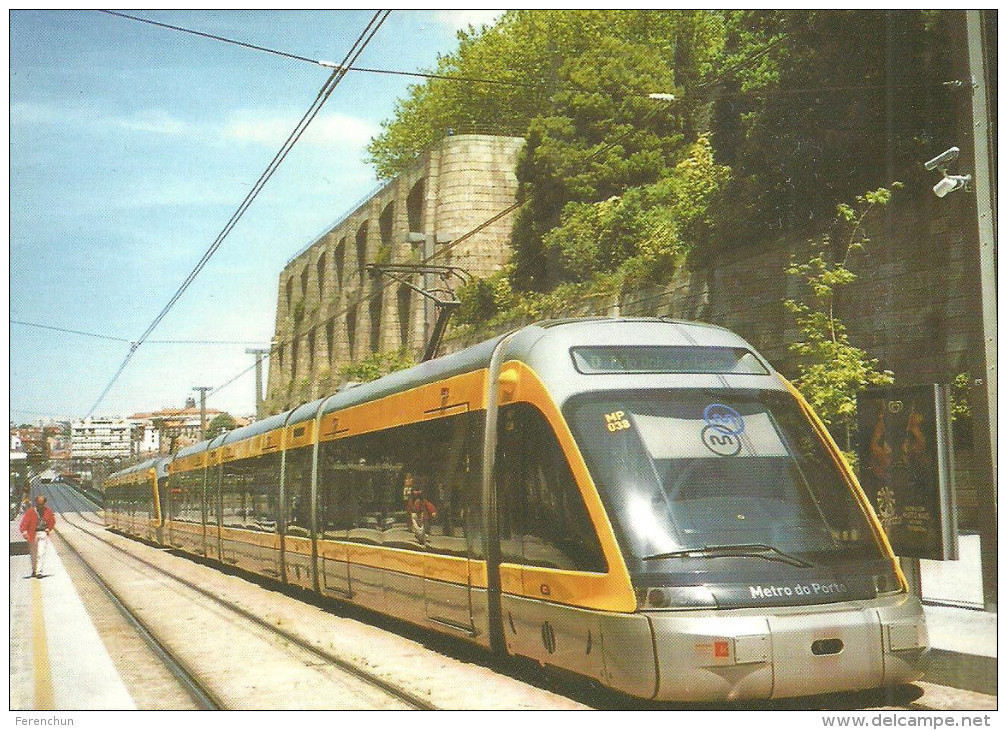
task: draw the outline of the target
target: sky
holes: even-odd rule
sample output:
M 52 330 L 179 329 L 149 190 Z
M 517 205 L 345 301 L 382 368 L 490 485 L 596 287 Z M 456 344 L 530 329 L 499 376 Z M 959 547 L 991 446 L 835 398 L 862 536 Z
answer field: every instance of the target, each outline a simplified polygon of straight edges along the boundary
M 203 256 L 318 94 L 331 69 L 94 11 L 14 11 L 10 12 L 10 250 L 10 422 L 81 418 L 90 411 L 130 350 Z M 379 183 L 366 161 L 366 146 L 418 78 L 352 72 L 344 78 L 303 137 L 185 294 L 137 351 L 93 415 L 117 416 L 183 405 L 196 386 L 220 387 L 254 364 L 246 348 L 267 346 L 274 331 L 278 276 L 288 260 L 372 192 Z M 335 62 L 341 61 L 373 15 L 373 11 L 142 11 L 129 14 L 300 56 Z M 357 61 L 357 66 L 404 71 L 433 71 L 438 56 L 455 50 L 459 29 L 491 22 L 500 11 L 425 11 L 395 10 Z M 242 416 L 254 413 L 254 369 L 209 396 L 207 406 Z M 212 340 L 238 344 L 171 344 L 156 340 Z M 43 328 L 99 334 L 101 338 Z

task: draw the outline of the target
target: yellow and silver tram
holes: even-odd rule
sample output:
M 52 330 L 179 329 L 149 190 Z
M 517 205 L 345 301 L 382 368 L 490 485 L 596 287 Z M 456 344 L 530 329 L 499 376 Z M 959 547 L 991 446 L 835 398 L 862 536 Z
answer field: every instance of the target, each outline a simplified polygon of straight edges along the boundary
M 866 498 L 829 434 L 797 392 L 744 340 L 727 330 L 703 324 L 651 319 L 592 319 L 541 323 L 305 405 L 180 451 L 167 465 L 167 485 L 156 479 L 149 462 L 141 488 L 108 504 L 110 526 L 290 584 L 577 673 L 634 696 L 667 700 L 709 700 L 783 697 L 885 686 L 915 680 L 928 645 L 925 621 Z M 143 464 L 111 479 L 119 484 L 145 472 Z

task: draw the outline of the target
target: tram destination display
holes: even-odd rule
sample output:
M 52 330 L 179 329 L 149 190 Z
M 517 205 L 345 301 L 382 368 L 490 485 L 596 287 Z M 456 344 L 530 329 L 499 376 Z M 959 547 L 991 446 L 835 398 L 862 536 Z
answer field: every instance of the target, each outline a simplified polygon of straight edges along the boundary
M 859 471 L 861 483 L 876 512 L 895 553 L 904 557 L 943 560 L 957 559 L 954 523 L 952 454 L 950 445 L 946 386 L 926 385 L 898 388 L 871 389 L 858 395 Z

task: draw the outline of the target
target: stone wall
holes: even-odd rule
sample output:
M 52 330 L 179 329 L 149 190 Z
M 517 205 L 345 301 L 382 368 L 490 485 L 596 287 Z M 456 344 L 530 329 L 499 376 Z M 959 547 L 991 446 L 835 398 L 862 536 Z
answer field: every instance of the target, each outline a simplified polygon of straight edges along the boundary
M 523 139 L 482 135 L 449 136 L 416 161 L 408 171 L 388 183 L 290 261 L 279 276 L 274 344 L 270 359 L 264 413 L 276 413 L 334 391 L 340 368 L 352 361 L 358 361 L 374 353 L 402 349 L 422 353 L 427 329 L 424 301 L 417 293 L 385 277 L 374 278 L 365 268 L 370 263 L 418 263 L 423 256 L 424 244 L 409 242 L 409 232 L 434 236 L 433 250 L 438 256 L 434 263 L 460 267 L 473 276 L 486 277 L 506 263 L 512 216 L 507 216 L 449 249 L 451 243 L 514 203 L 517 185 L 514 170 Z M 422 288 L 421 278 L 412 275 L 408 281 Z

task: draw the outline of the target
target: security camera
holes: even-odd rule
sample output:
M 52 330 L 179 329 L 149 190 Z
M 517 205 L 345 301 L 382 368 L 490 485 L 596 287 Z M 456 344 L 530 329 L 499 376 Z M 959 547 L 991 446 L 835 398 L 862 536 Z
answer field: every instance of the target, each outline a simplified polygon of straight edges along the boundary
M 955 160 L 959 156 L 960 150 L 957 146 L 955 146 L 925 163 L 925 169 L 929 171 L 945 168 L 947 164 Z
M 950 193 L 960 188 L 966 187 L 972 180 L 972 175 L 954 175 L 950 176 L 946 175 L 933 187 L 933 192 L 941 199 Z

